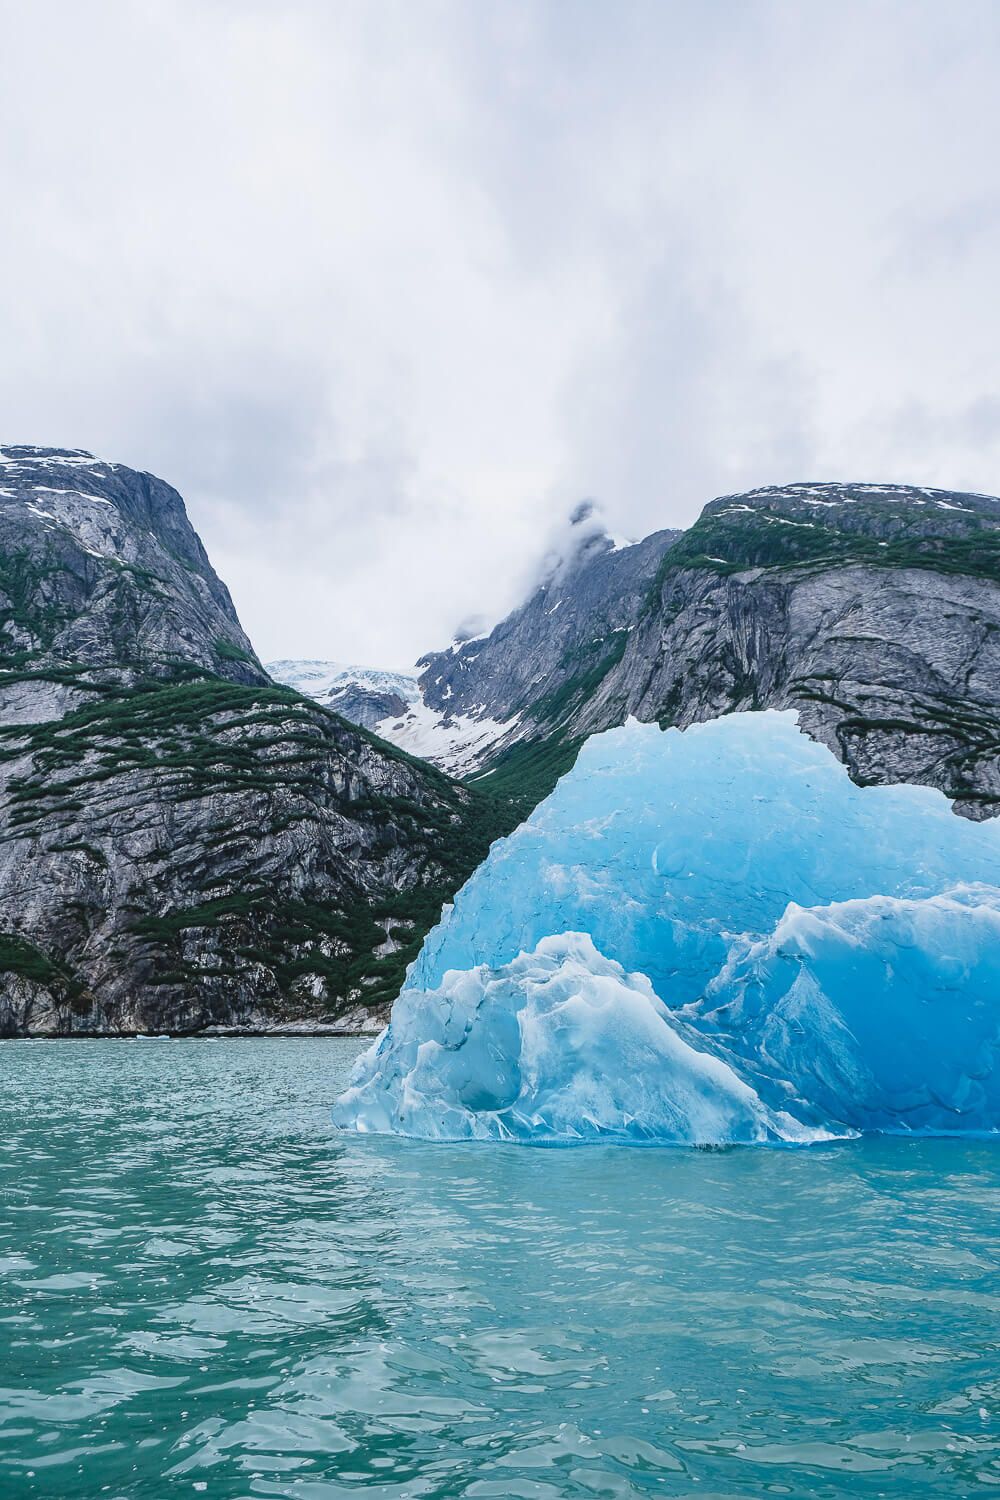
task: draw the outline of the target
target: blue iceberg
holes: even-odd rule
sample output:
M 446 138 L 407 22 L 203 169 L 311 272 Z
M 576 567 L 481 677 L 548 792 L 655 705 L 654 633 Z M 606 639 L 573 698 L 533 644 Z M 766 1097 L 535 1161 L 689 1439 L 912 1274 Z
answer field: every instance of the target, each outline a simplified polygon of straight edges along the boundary
M 759 1141 L 812 1141 L 859 1131 L 996 1132 L 1000 1125 L 1000 822 L 972 823 L 954 816 L 941 792 L 909 786 L 858 788 L 830 752 L 800 731 L 792 712 L 738 714 L 679 731 L 632 723 L 588 740 L 574 768 L 523 826 L 495 846 L 424 943 L 386 1030 L 360 1061 L 334 1116 L 342 1127 L 439 1139 L 503 1139 L 539 1143 L 611 1140 L 706 1144 Z

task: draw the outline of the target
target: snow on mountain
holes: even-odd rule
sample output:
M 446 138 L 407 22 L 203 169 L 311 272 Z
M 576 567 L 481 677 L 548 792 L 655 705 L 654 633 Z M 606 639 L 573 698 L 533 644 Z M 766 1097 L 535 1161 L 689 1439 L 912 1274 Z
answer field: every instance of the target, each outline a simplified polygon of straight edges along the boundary
M 454 715 L 445 708 L 432 708 L 422 701 L 416 675 L 318 660 L 280 660 L 266 665 L 272 677 L 373 731 L 409 753 L 429 761 L 452 774 L 461 776 L 475 769 L 491 745 L 514 728 L 517 714 L 501 721 L 472 712 Z
M 384 1034 L 360 1062 L 334 1116 L 343 1128 L 434 1138 L 563 1143 L 597 1140 L 701 1144 L 813 1140 L 864 1132 L 997 1133 L 1000 1123 L 1000 822 L 974 823 L 954 817 L 941 792 L 916 786 L 856 787 L 834 755 L 802 733 L 792 712 L 734 713 L 680 732 L 632 722 L 591 738 L 555 790 L 513 834 L 497 843 L 425 941 Z
M 490 747 L 513 730 L 519 716 L 515 714 L 504 721 L 470 715 L 452 715 L 433 708 L 418 699 L 399 717 L 389 716 L 374 726 L 378 734 L 406 751 L 429 761 L 456 776 L 467 775 L 478 768 Z
M 383 720 L 404 714 L 412 702 L 419 700 L 419 691 L 414 675 L 403 672 L 382 670 L 320 660 L 283 660 L 270 663 L 268 669 L 273 678 L 312 698 L 351 722 L 380 733 L 379 726 Z
M 275 680 L 293 688 L 322 703 L 332 694 L 350 686 L 366 689 L 374 693 L 395 693 L 409 703 L 419 697 L 415 673 L 383 670 L 322 660 L 285 660 L 267 662 L 266 669 Z

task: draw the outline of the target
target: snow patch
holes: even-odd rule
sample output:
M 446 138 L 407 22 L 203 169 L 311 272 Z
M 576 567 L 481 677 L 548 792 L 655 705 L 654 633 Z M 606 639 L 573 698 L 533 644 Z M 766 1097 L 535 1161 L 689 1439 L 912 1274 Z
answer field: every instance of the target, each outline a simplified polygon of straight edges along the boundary
M 34 492 L 44 492 L 62 495 L 73 495 L 93 503 L 115 508 L 110 500 L 81 490 L 68 488 L 60 488 L 44 485 L 33 485 Z
M 375 693 L 392 693 L 411 703 L 420 697 L 414 673 L 370 668 L 322 660 L 297 660 L 285 659 L 266 663 L 266 669 L 274 680 L 294 688 L 298 691 L 321 702 L 325 702 L 332 694 L 353 686 Z
M 510 733 L 521 715 L 515 715 L 503 721 L 469 715 L 455 715 L 435 709 L 418 699 L 401 718 L 387 717 L 376 726 L 376 733 L 410 753 L 430 761 L 457 776 L 468 774 L 476 768 L 491 745 Z

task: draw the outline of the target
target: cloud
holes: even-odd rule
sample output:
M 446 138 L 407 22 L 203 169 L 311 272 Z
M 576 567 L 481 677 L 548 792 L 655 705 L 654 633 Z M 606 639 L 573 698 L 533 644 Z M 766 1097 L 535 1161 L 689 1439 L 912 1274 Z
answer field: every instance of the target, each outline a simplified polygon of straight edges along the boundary
M 614 545 L 603 507 L 596 500 L 586 499 L 574 505 L 568 514 L 551 526 L 539 560 L 524 591 L 525 595 L 532 593 L 544 584 L 559 584 L 585 560 Z
M 868 476 L 998 490 L 996 307 L 1000 11 L 988 0 L 947 11 L 934 0 L 848 0 L 830 7 L 778 0 L 636 0 L 622 8 L 594 0 L 516 0 L 494 6 L 415 0 L 108 0 L 100 6 L 0 0 L 5 42 L 0 189 L 6 211 L 0 246 L 0 398 L 5 440 L 79 445 L 159 473 L 178 486 L 260 652 L 405 664 L 449 637 L 456 618 L 502 614 L 533 580 L 553 530 L 585 494 L 599 497 L 613 530 L 634 534 L 689 521 L 712 495 L 777 480 Z

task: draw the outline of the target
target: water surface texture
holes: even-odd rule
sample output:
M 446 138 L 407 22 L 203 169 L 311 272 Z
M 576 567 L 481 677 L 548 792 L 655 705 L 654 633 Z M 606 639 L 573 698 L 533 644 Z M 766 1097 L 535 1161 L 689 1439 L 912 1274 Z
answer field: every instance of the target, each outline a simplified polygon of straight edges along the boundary
M 1000 1492 L 1000 1282 L 997 1271 L 1000 1148 L 982 1142 L 870 1140 L 804 1150 L 592 1147 L 570 1151 L 337 1136 L 328 1115 L 360 1044 L 294 1041 L 0 1043 L 0 1494 L 15 1497 L 336 1497 L 700 1497 L 952 1497 Z

